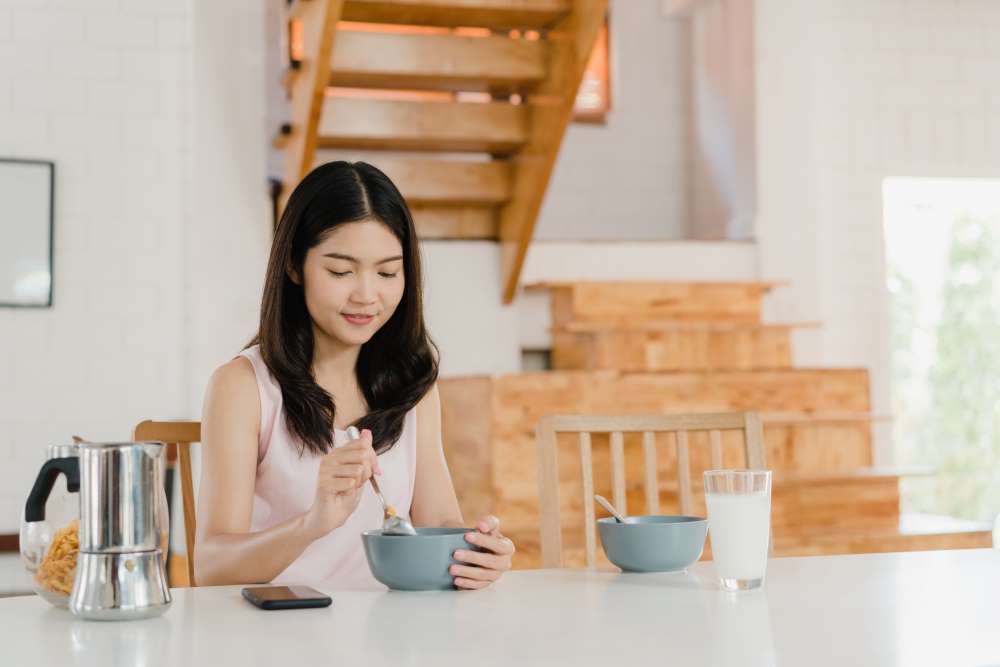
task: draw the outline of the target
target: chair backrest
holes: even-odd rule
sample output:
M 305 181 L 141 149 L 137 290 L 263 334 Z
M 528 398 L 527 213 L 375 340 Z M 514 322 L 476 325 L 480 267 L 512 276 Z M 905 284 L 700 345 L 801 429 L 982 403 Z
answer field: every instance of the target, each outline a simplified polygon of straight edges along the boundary
M 133 441 L 159 441 L 167 444 L 167 461 L 170 466 L 176 458 L 179 464 L 185 538 L 187 553 L 186 558 L 187 586 L 195 586 L 194 568 L 196 521 L 191 456 L 191 444 L 201 442 L 201 422 L 187 421 L 155 421 L 147 420 L 138 424 L 133 431 Z M 172 581 L 170 585 L 181 586 L 184 582 Z
M 742 430 L 746 468 L 762 468 L 766 466 L 760 415 L 754 412 L 634 416 L 550 416 L 542 419 L 536 429 L 538 465 L 542 567 L 562 567 L 562 542 L 557 445 L 557 433 L 577 433 L 579 437 L 579 453 L 581 465 L 586 559 L 587 567 L 593 567 L 596 556 L 596 537 L 591 434 L 609 434 L 613 503 L 620 512 L 626 512 L 626 498 L 624 433 L 642 433 L 646 513 L 659 514 L 660 486 L 657 477 L 656 433 L 675 433 L 677 478 L 680 509 L 683 514 L 691 514 L 692 508 L 689 432 L 708 431 L 712 469 L 723 467 L 722 431 Z

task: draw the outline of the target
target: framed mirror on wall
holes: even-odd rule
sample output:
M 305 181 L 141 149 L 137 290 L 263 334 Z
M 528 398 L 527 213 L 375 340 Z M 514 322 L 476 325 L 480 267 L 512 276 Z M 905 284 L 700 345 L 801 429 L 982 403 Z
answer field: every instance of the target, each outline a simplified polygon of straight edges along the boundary
M 0 307 L 29 307 L 42 308 L 51 307 L 53 302 L 54 175 L 54 163 L 48 161 L 0 158 Z

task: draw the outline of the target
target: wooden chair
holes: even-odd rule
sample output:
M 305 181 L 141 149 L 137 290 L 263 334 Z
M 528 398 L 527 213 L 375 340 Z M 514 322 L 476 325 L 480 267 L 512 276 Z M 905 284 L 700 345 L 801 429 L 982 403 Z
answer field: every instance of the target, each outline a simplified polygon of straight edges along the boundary
M 536 428 L 540 502 L 542 567 L 562 567 L 562 544 L 557 446 L 557 433 L 578 433 L 582 475 L 586 562 L 588 568 L 594 566 L 596 551 L 596 538 L 591 435 L 595 433 L 609 434 L 611 459 L 613 504 L 622 512 L 626 512 L 626 493 L 624 447 L 624 434 L 641 432 L 643 436 L 646 510 L 648 514 L 659 514 L 659 483 L 657 477 L 655 432 L 673 432 L 676 438 L 678 487 L 681 513 L 688 514 L 692 512 L 689 441 L 689 432 L 707 431 L 709 435 L 712 468 L 723 467 L 722 430 L 742 430 L 745 459 L 747 468 L 764 468 L 765 464 L 761 416 L 754 412 L 731 413 L 648 416 L 550 416 L 542 419 Z
M 133 432 L 133 441 L 159 441 L 167 444 L 167 466 L 170 471 L 179 462 L 185 538 L 187 551 L 186 564 L 186 581 L 181 581 L 171 571 L 170 582 L 172 586 L 195 586 L 194 567 L 196 520 L 191 458 L 191 445 L 201 441 L 201 422 L 179 421 L 156 421 L 146 420 L 137 425 Z

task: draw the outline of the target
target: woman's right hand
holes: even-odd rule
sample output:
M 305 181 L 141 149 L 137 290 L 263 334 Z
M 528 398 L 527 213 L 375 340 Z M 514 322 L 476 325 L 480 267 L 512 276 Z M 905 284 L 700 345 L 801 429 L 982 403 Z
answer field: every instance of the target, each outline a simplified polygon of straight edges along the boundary
M 382 474 L 373 448 L 371 431 L 364 429 L 360 438 L 333 450 L 324 456 L 320 465 L 314 502 L 306 516 L 306 526 L 314 540 L 342 525 L 356 508 L 360 500 L 362 486 L 375 474 Z

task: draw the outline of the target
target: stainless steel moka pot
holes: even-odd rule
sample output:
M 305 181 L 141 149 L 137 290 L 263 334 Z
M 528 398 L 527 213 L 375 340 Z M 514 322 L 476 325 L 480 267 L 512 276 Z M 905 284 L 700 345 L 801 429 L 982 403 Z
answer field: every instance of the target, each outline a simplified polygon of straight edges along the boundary
M 129 620 L 153 617 L 165 612 L 172 602 L 165 575 L 165 554 L 168 523 L 164 486 L 165 444 L 156 442 L 95 443 L 79 443 L 79 457 L 49 459 L 41 469 L 25 508 L 25 521 L 44 521 L 45 502 L 58 475 L 65 473 L 70 491 L 78 482 L 80 498 L 79 548 L 74 582 L 69 602 L 69 611 L 80 617 L 97 620 Z

